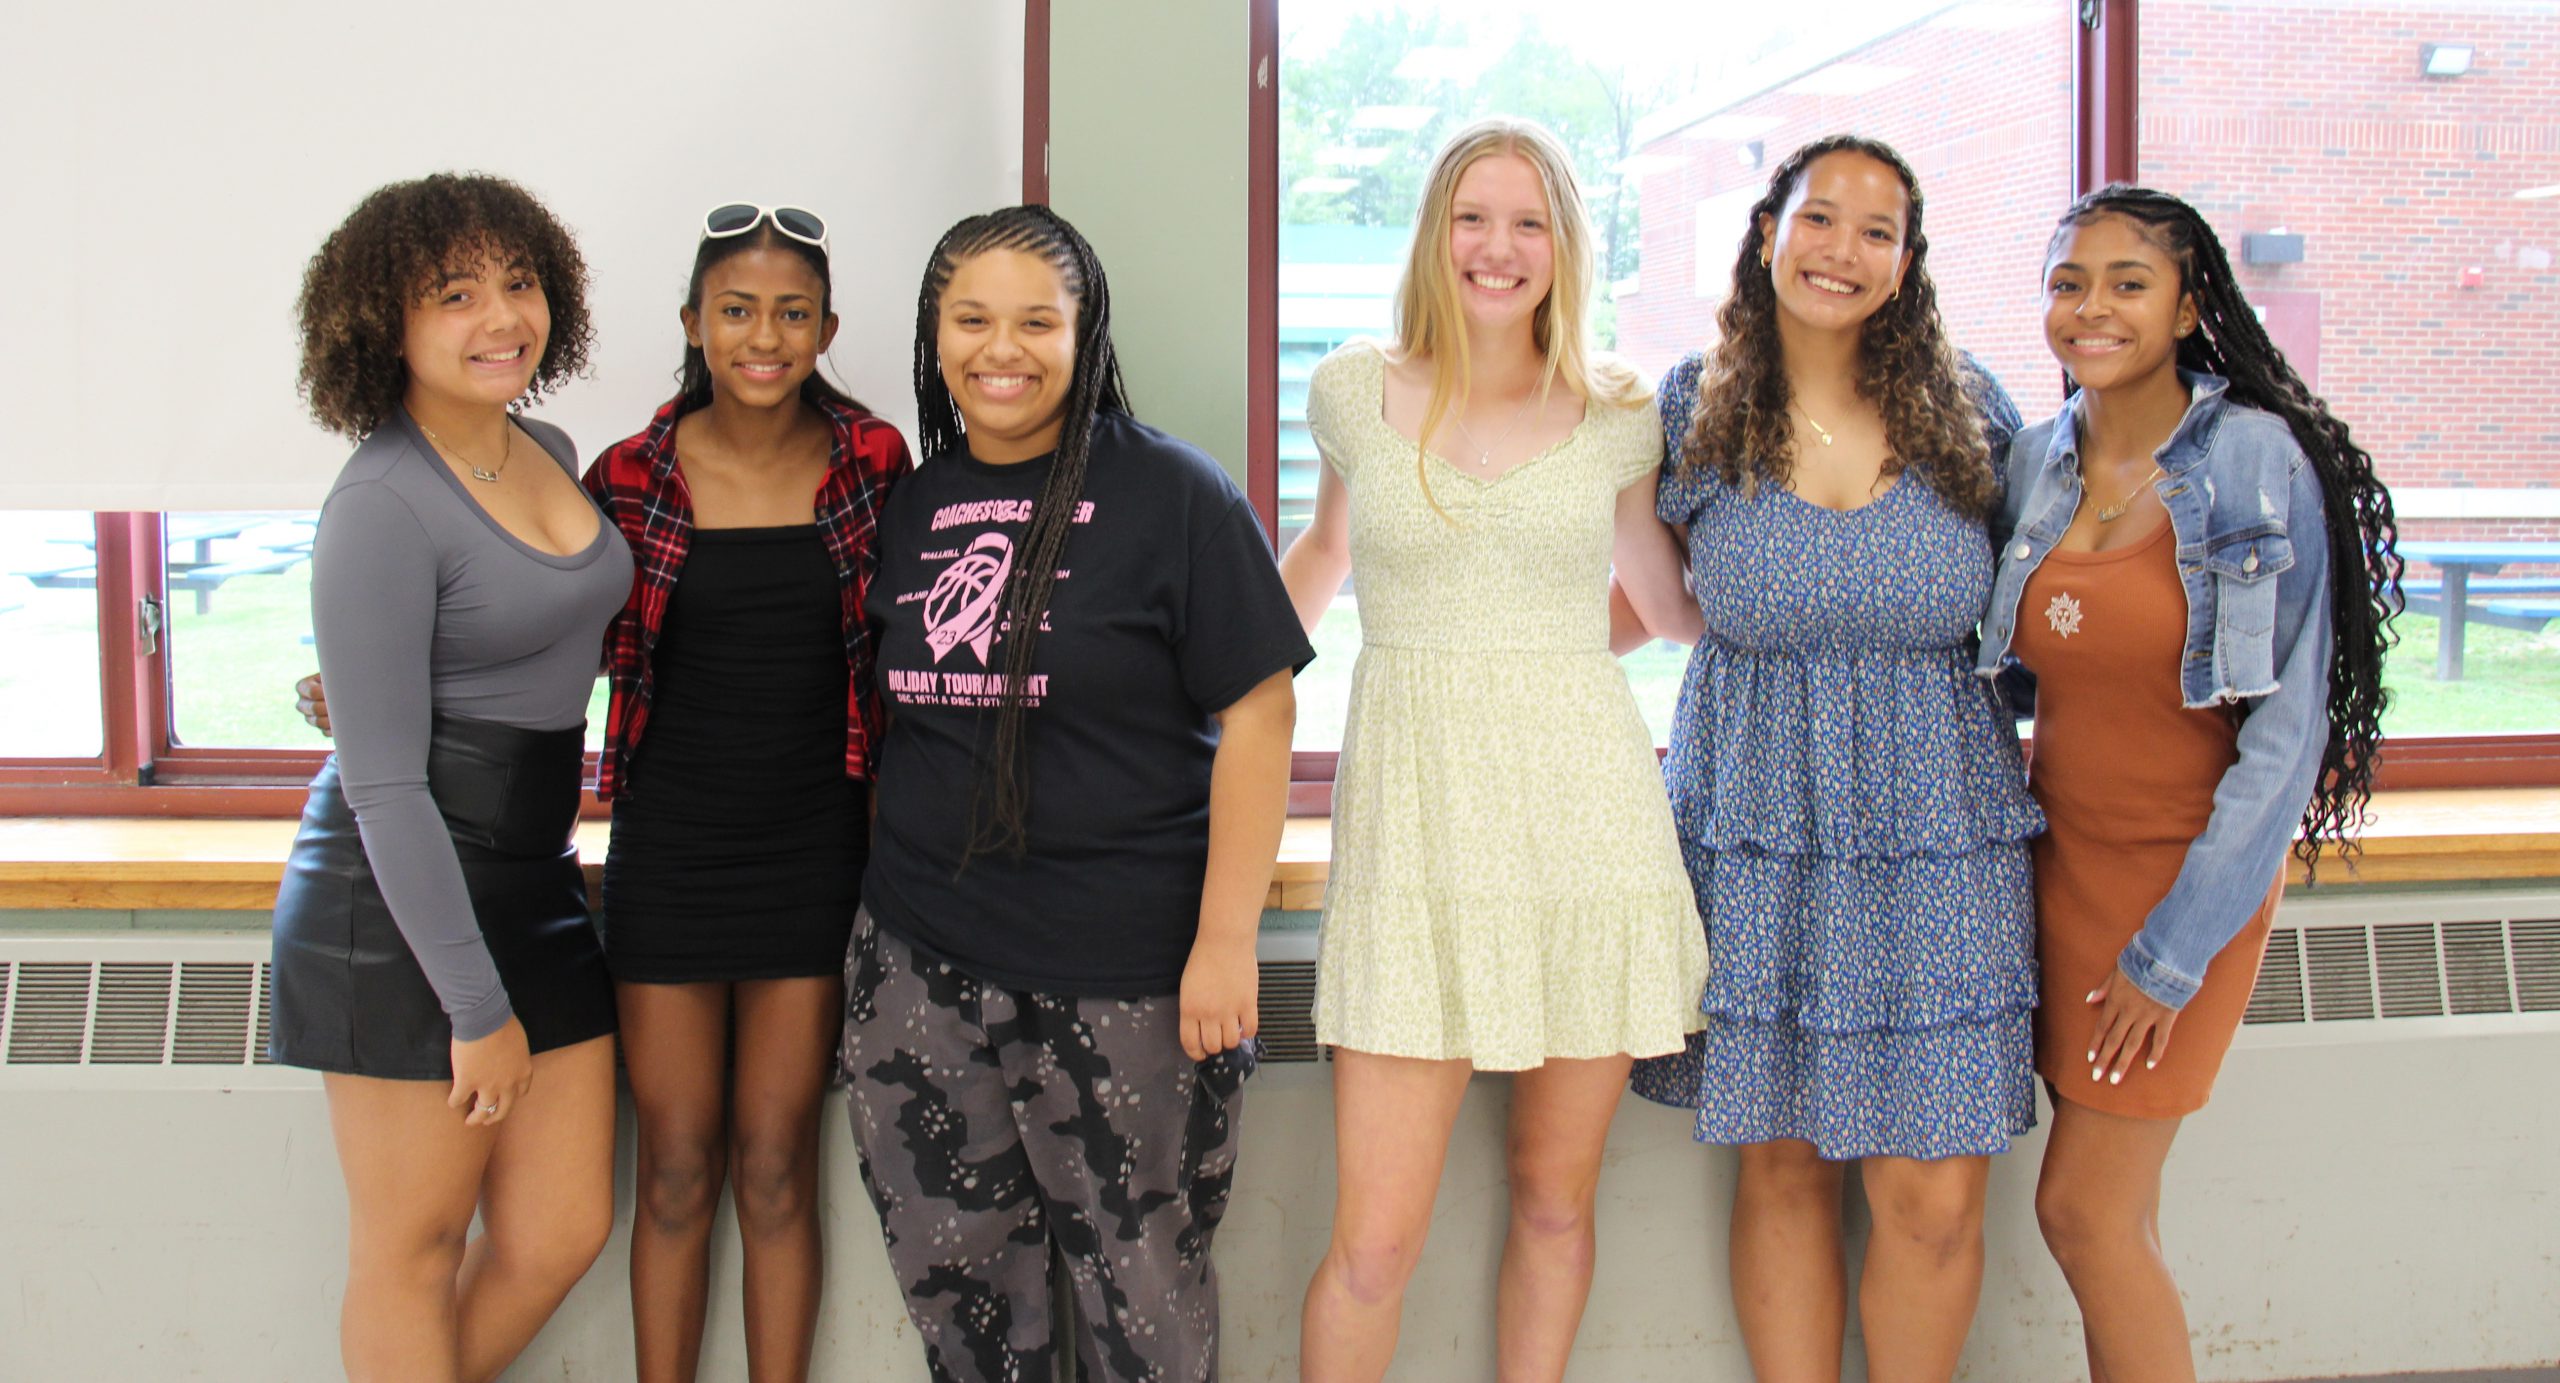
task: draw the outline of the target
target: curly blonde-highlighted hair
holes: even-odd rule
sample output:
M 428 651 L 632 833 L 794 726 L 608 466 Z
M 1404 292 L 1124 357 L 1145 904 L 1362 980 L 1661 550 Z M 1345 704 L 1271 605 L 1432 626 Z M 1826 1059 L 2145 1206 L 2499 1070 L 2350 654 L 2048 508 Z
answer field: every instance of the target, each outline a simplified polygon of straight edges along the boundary
M 1521 158 L 1538 174 L 1548 207 L 1554 254 L 1553 285 L 1532 316 L 1533 333 L 1544 364 L 1540 382 L 1541 397 L 1559 382 L 1580 397 L 1621 407 L 1639 407 L 1650 395 L 1642 379 L 1625 363 L 1593 351 L 1587 336 L 1587 318 L 1595 274 L 1592 228 L 1569 155 L 1554 134 L 1534 122 L 1493 116 L 1456 131 L 1437 154 L 1425 185 L 1407 263 L 1395 296 L 1396 351 L 1405 358 L 1421 355 L 1432 362 L 1433 378 L 1420 433 L 1427 441 L 1452 408 L 1465 406 L 1470 362 L 1466 326 L 1450 250 L 1454 195 L 1465 171 L 1482 159 L 1505 154 Z
M 528 389 L 534 400 L 584 370 L 594 331 L 586 302 L 589 274 L 571 233 L 531 194 L 510 180 L 478 173 L 438 173 L 377 188 L 356 207 L 308 262 L 297 307 L 301 333 L 300 391 L 315 419 L 331 431 L 359 440 L 377 429 L 400 405 L 409 378 L 401 353 L 407 314 L 446 273 L 464 270 L 482 256 L 531 270 L 548 301 L 549 338 Z
M 1759 482 L 1787 485 L 1796 450 L 1788 417 L 1792 394 L 1778 332 L 1778 305 L 1771 271 L 1762 261 L 1774 227 L 1813 162 L 1829 153 L 1852 152 L 1882 163 L 1898 176 L 1907 198 L 1903 246 L 1910 259 L 1897 292 L 1862 327 L 1856 394 L 1879 408 L 1890 448 L 1886 474 L 1913 469 L 1955 512 L 1979 518 L 1989 512 L 1998 484 L 1975 404 L 1965 387 L 1966 367 L 1945 338 L 1928 269 L 1922 197 L 1915 174 L 1899 153 L 1880 141 L 1843 133 L 1808 143 L 1779 164 L 1750 214 L 1733 269 L 1731 291 L 1717 314 L 1720 339 L 1706 361 L 1698 407 L 1682 445 L 1682 465 L 1710 472 L 1746 493 Z

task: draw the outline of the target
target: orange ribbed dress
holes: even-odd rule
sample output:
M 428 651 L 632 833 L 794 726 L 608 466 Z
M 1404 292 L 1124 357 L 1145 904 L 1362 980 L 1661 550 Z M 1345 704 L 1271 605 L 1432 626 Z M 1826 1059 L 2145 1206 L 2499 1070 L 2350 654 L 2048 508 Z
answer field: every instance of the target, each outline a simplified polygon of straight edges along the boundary
M 2254 986 L 2282 882 L 2281 870 L 2249 924 L 2210 962 L 2201 991 L 2180 1011 L 2163 1064 L 2152 1071 L 2137 1057 L 2120 1086 L 2091 1081 L 2087 1059 L 2097 1009 L 2083 1000 L 2115 967 L 2118 956 L 2174 882 L 2192 842 L 2208 824 L 2215 787 L 2236 758 L 2236 721 L 2221 709 L 2184 709 L 2178 687 L 2188 611 L 2176 568 L 2170 526 L 2163 515 L 2149 538 L 2101 554 L 2051 551 L 2024 588 L 2013 648 L 2038 679 L 2029 786 L 2047 816 L 2048 832 L 2034 841 L 2042 1001 L 2036 1015 L 2038 1072 L 2062 1099 L 2112 1113 L 2145 1118 L 2180 1117 L 2204 1106 Z

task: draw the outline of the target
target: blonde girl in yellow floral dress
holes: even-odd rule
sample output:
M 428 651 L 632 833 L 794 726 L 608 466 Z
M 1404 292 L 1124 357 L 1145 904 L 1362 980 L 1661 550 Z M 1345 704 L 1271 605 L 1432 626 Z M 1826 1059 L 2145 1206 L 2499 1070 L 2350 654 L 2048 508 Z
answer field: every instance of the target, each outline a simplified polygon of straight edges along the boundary
M 1306 411 L 1324 462 L 1314 520 L 1281 563 L 1294 602 L 1311 630 L 1356 566 L 1363 636 L 1335 789 L 1333 866 L 1321 937 L 1317 1034 L 1334 1048 L 1338 1179 L 1333 1238 L 1306 1296 L 1302 1378 L 1380 1379 L 1393 1356 L 1404 1288 L 1419 1257 L 1452 1126 L 1472 1071 L 1514 1072 L 1508 1155 L 1512 1209 L 1500 1277 L 1496 1335 L 1503 1379 L 1560 1379 L 1590 1286 L 1594 1197 L 1606 1130 L 1634 1058 L 1678 1051 L 1697 1019 L 1707 955 L 1648 731 L 1610 647 L 1611 568 L 1648 630 L 1694 640 L 1699 616 L 1681 583 L 1679 551 L 1653 510 L 1662 432 L 1646 386 L 1621 363 L 1594 357 L 1584 340 L 1591 236 L 1567 156 L 1545 129 L 1498 119 L 1461 130 L 1435 160 L 1396 304 L 1397 340 L 1346 344 L 1315 369 Z

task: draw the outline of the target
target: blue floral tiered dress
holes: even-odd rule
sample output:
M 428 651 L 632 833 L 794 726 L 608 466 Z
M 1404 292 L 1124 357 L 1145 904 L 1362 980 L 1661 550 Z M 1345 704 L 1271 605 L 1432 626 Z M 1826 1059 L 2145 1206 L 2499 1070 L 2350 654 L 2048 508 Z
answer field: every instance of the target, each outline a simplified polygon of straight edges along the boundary
M 1714 960 L 1701 1005 L 1710 1023 L 1679 1053 L 1637 1063 L 1633 1088 L 1652 1100 L 1699 1109 L 1698 1139 L 1726 1145 L 1805 1139 L 1826 1159 L 1992 1154 L 2035 1125 L 2031 1012 L 2036 1000 L 2032 883 L 2026 842 L 2043 823 L 2026 791 L 2012 722 L 1971 668 L 1969 644 L 1990 589 L 1994 563 L 1982 523 L 1951 511 L 1917 473 L 1907 473 L 1866 506 L 1834 512 L 1771 484 L 1746 493 L 1679 464 L 1681 436 L 1696 406 L 1701 360 L 1692 355 L 1664 381 L 1659 401 L 1668 439 L 1657 508 L 1664 521 L 1687 526 L 1690 570 L 1707 626 L 1687 668 L 1665 767 L 1679 836 Z M 1979 375 L 1994 450 L 2016 421 L 2004 395 Z

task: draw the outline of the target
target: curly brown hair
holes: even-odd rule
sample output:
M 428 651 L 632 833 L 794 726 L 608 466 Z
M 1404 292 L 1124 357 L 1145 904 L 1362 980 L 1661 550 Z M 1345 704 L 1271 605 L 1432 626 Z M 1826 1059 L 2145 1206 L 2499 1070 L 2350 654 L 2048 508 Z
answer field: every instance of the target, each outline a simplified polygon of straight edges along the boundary
M 1945 339 L 1927 266 L 1922 194 L 1908 162 L 1883 142 L 1844 133 L 1808 143 L 1777 166 L 1762 197 L 1753 205 L 1732 274 L 1732 290 L 1717 315 L 1720 339 L 1707 360 L 1697 411 L 1682 446 L 1682 465 L 1716 473 L 1727 485 L 1747 490 L 1758 482 L 1787 485 L 1796 453 L 1787 415 L 1792 397 L 1778 334 L 1776 293 L 1760 255 L 1770 239 L 1762 221 L 1774 224 L 1813 161 L 1834 151 L 1859 153 L 1892 168 L 1907 192 L 1905 243 L 1910 259 L 1898 293 L 1868 319 L 1862 333 L 1857 395 L 1878 406 L 1891 448 L 1887 474 L 1911 468 L 1956 512 L 1977 518 L 1989 513 L 1998 483 L 1960 359 Z
M 530 268 L 547 299 L 550 321 L 547 344 L 527 394 L 533 399 L 584 370 L 593 334 L 587 305 L 588 271 L 572 235 L 542 204 L 515 182 L 485 174 L 439 173 L 378 188 L 366 197 L 324 243 L 307 266 L 298 303 L 302 340 L 299 389 L 316 420 L 332 431 L 358 439 L 376 430 L 400 403 L 408 380 L 401 354 L 407 312 L 449 273 L 488 258 Z

